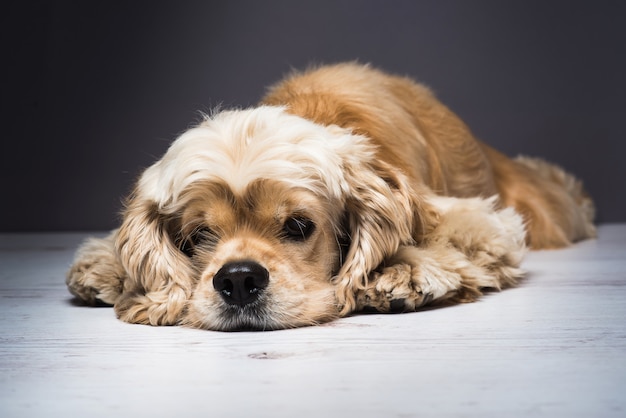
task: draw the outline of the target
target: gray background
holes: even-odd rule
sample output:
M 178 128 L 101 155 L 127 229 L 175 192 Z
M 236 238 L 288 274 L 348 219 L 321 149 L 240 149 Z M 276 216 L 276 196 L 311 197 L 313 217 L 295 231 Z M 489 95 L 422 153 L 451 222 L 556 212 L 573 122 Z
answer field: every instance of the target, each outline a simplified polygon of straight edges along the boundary
M 218 105 L 225 107 L 254 105 L 267 86 L 293 67 L 357 59 L 393 72 L 410 75 L 429 85 L 439 97 L 466 121 L 478 137 L 511 155 L 520 153 L 541 156 L 558 163 L 581 177 L 597 202 L 599 222 L 626 221 L 625 123 L 626 119 L 626 2 L 437 0 L 433 1 L 349 1 L 331 0 L 299 1 L 230 0 L 226 1 L 24 2 L 2 7 L 2 126 L 0 231 L 101 230 L 116 225 L 122 200 L 141 170 L 157 159 L 177 135 L 199 119 L 199 113 Z

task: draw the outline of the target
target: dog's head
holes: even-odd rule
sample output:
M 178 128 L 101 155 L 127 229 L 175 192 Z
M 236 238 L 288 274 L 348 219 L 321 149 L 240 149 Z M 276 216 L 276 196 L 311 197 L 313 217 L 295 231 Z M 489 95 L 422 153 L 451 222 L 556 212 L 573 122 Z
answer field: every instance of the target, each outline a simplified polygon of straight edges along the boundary
M 145 322 L 156 324 L 182 323 L 201 328 L 229 330 L 244 329 L 273 329 L 309 325 L 329 320 L 354 309 L 354 292 L 365 285 L 369 273 L 404 242 L 408 242 L 421 232 L 420 203 L 402 175 L 376 158 L 376 150 L 368 139 L 335 126 L 322 126 L 289 114 L 279 107 L 261 107 L 256 109 L 223 112 L 209 118 L 177 139 L 162 159 L 145 171 L 129 200 L 116 245 L 121 260 L 129 276 L 116 311 L 127 319 L 142 315 Z

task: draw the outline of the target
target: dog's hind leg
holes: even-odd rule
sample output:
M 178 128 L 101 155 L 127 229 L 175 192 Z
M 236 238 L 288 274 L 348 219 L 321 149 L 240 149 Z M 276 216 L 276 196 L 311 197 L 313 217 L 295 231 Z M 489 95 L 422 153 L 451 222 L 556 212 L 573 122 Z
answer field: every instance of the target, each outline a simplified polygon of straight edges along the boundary
M 92 305 L 102 303 L 114 305 L 123 291 L 123 283 L 126 277 L 126 273 L 117 257 L 114 247 L 114 242 L 117 231 L 114 231 L 105 238 L 90 238 L 84 242 L 78 250 L 73 263 L 66 276 L 66 283 L 70 292 L 85 303 Z

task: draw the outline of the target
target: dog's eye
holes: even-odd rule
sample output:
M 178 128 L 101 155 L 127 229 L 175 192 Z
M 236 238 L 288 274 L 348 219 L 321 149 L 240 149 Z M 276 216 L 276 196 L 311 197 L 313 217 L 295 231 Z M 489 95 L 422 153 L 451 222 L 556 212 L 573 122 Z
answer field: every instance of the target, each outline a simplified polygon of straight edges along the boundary
M 190 235 L 188 239 L 192 241 L 194 245 L 197 245 L 202 242 L 210 239 L 214 236 L 214 232 L 209 228 L 207 227 L 204 227 L 200 228 L 196 228 Z
M 309 219 L 301 217 L 291 217 L 286 220 L 283 226 L 283 231 L 285 235 L 288 239 L 299 241 L 303 241 L 307 239 L 312 233 L 315 227 L 314 223 Z
M 196 247 L 207 242 L 211 242 L 215 240 L 215 234 L 210 228 L 206 227 L 201 227 L 193 230 L 182 242 L 180 248 L 183 253 L 190 257 L 194 254 Z

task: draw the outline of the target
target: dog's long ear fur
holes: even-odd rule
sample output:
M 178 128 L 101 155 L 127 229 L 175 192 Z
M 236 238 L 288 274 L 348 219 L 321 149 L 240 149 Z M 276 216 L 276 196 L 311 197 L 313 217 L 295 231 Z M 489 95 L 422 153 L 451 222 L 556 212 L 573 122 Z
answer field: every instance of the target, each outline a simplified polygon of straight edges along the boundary
M 359 166 L 344 165 L 349 188 L 346 204 L 349 239 L 351 243 L 343 265 L 335 279 L 337 286 L 337 297 L 342 309 L 342 314 L 347 314 L 355 308 L 355 292 L 366 287 L 369 274 L 387 258 L 395 254 L 400 245 L 418 242 L 426 234 L 435 227 L 438 218 L 435 209 L 427 203 L 428 190 L 416 190 L 417 185 L 410 185 L 406 177 L 398 170 L 381 161 L 373 161 L 367 167 Z
M 174 244 L 168 230 L 167 215 L 162 213 L 157 204 L 146 198 L 135 195 L 130 198 L 125 212 L 123 222 L 119 230 L 116 241 L 116 249 L 122 263 L 128 274 L 128 278 L 125 282 L 122 295 L 115 305 L 115 310 L 120 319 L 129 322 L 156 325 L 173 325 L 179 322 L 192 291 L 193 269 L 189 260 Z

